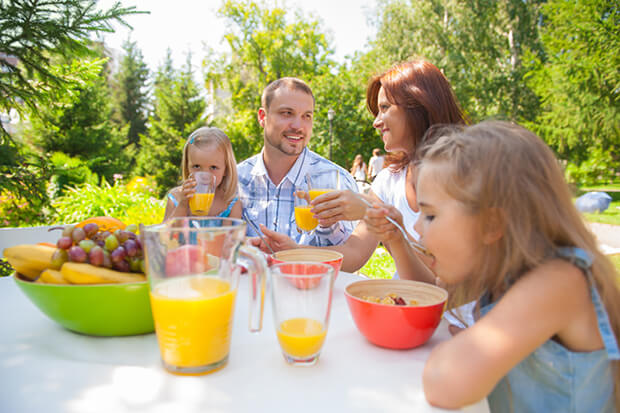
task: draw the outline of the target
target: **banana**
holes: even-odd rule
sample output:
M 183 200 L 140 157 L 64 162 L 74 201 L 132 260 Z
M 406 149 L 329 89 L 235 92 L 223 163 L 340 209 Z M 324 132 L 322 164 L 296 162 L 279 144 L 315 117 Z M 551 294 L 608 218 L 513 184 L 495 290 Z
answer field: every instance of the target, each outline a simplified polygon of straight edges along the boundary
M 65 280 L 61 272 L 56 270 L 50 269 L 45 269 L 41 274 L 37 280 L 37 282 L 51 284 L 69 284 L 68 280 Z
M 121 272 L 101 267 L 97 267 L 89 264 L 70 262 L 65 262 L 62 266 L 60 271 L 64 279 L 73 284 L 96 284 L 125 283 L 146 281 L 145 274 Z
M 44 245 L 26 244 L 5 248 L 3 252 L 4 256 L 16 271 L 31 280 L 37 279 L 43 270 L 51 267 L 51 259 L 56 248 Z

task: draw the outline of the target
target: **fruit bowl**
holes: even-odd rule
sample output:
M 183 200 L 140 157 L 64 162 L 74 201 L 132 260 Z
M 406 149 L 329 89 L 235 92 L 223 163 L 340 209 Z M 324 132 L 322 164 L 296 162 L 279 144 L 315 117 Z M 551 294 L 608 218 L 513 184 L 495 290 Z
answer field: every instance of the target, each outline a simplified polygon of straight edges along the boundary
M 21 290 L 32 302 L 42 312 L 49 318 L 69 330 L 79 333 L 96 336 L 124 336 L 150 333 L 154 331 L 154 326 L 151 312 L 148 282 L 142 282 L 114 284 L 81 285 L 51 284 L 37 283 L 28 280 L 16 272 L 13 276 L 16 283 Z
M 427 283 L 405 280 L 364 280 L 349 284 L 345 289 L 345 295 L 348 306 L 358 330 L 372 343 L 378 346 L 394 349 L 408 349 L 420 346 L 427 342 L 435 331 L 440 322 L 448 294 L 444 289 Z M 363 297 L 384 297 L 389 294 L 395 294 L 401 297 L 408 303 L 412 300 L 416 301 L 418 305 L 401 305 L 385 304 L 369 301 Z

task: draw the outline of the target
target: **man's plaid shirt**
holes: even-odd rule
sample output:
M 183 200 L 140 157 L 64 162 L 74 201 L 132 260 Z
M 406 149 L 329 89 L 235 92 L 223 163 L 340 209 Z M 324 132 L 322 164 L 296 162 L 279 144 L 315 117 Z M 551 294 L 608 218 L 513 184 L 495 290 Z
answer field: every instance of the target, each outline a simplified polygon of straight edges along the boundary
M 239 197 L 243 205 L 243 213 L 257 225 L 264 224 L 267 228 L 287 235 L 300 244 L 318 246 L 338 245 L 344 243 L 354 229 L 356 222 L 350 221 L 341 221 L 327 228 L 317 227 L 312 235 L 298 233 L 295 221 L 293 195 L 296 190 L 308 190 L 305 178 L 306 174 L 334 168 L 340 172 L 341 189 L 349 189 L 358 193 L 357 185 L 349 172 L 332 162 L 305 148 L 280 184 L 276 186 L 270 179 L 263 161 L 262 152 L 238 164 L 239 188 Z M 258 236 L 253 228 L 248 224 L 247 236 Z

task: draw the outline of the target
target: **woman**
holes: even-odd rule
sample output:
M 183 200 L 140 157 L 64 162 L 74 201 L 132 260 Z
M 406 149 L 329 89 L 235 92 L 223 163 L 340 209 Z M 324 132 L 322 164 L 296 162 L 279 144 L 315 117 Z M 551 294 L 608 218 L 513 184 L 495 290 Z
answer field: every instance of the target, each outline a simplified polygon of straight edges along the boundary
M 423 60 L 414 60 L 397 64 L 383 73 L 372 78 L 367 89 L 367 107 L 375 117 L 373 125 L 381 135 L 387 155 L 386 162 L 389 166 L 384 168 L 377 176 L 366 199 L 377 206 L 384 204 L 394 206 L 402 215 L 405 229 L 417 239 L 417 235 L 413 229 L 418 213 L 415 189 L 415 167 L 411 162 L 417 150 L 423 143 L 423 138 L 430 126 L 442 124 L 466 124 L 465 118 L 447 79 L 435 65 Z M 314 212 L 322 226 L 328 226 L 340 220 L 359 220 L 363 218 L 367 207 L 359 195 L 349 191 L 333 191 L 316 198 L 312 203 Z M 344 254 L 342 270 L 353 273 L 366 263 L 379 243 L 377 236 L 369 232 L 365 223 L 361 221 L 344 245 L 328 247 Z M 265 229 L 265 233 L 272 247 L 279 249 L 296 248 L 296 244 L 288 237 Z M 436 279 L 425 266 L 421 265 L 413 274 L 402 274 L 404 278 L 412 278 L 432 282 Z
M 355 158 L 350 172 L 357 184 L 360 193 L 365 193 L 368 185 L 366 181 L 366 177 L 368 173 L 367 167 L 365 163 L 361 154 L 357 154 Z

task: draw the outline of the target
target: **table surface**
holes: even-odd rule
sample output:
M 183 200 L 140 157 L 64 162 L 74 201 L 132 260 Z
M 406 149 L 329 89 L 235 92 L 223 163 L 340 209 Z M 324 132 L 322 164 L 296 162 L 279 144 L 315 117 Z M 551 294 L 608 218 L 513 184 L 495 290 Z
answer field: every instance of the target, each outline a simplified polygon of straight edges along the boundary
M 324 347 L 318 363 L 310 367 L 294 367 L 286 364 L 280 351 L 274 328 L 270 302 L 266 302 L 263 332 L 248 333 L 248 280 L 244 276 L 240 281 L 229 362 L 222 370 L 203 376 L 176 376 L 166 372 L 161 365 L 155 334 L 127 337 L 91 337 L 70 332 L 44 316 L 17 287 L 11 276 L 0 280 L 0 412 L 67 412 L 71 413 L 112 412 L 116 413 L 133 412 L 247 412 L 251 411 L 340 412 L 437 412 L 446 410 L 431 407 L 425 400 L 421 380 L 424 363 L 434 345 L 450 337 L 444 320 L 426 345 L 410 350 L 389 350 L 372 345 L 357 331 L 343 295 L 346 284 L 362 278 L 341 271 L 335 283 L 330 324 Z M 461 411 L 488 413 L 488 403 L 484 400 Z

